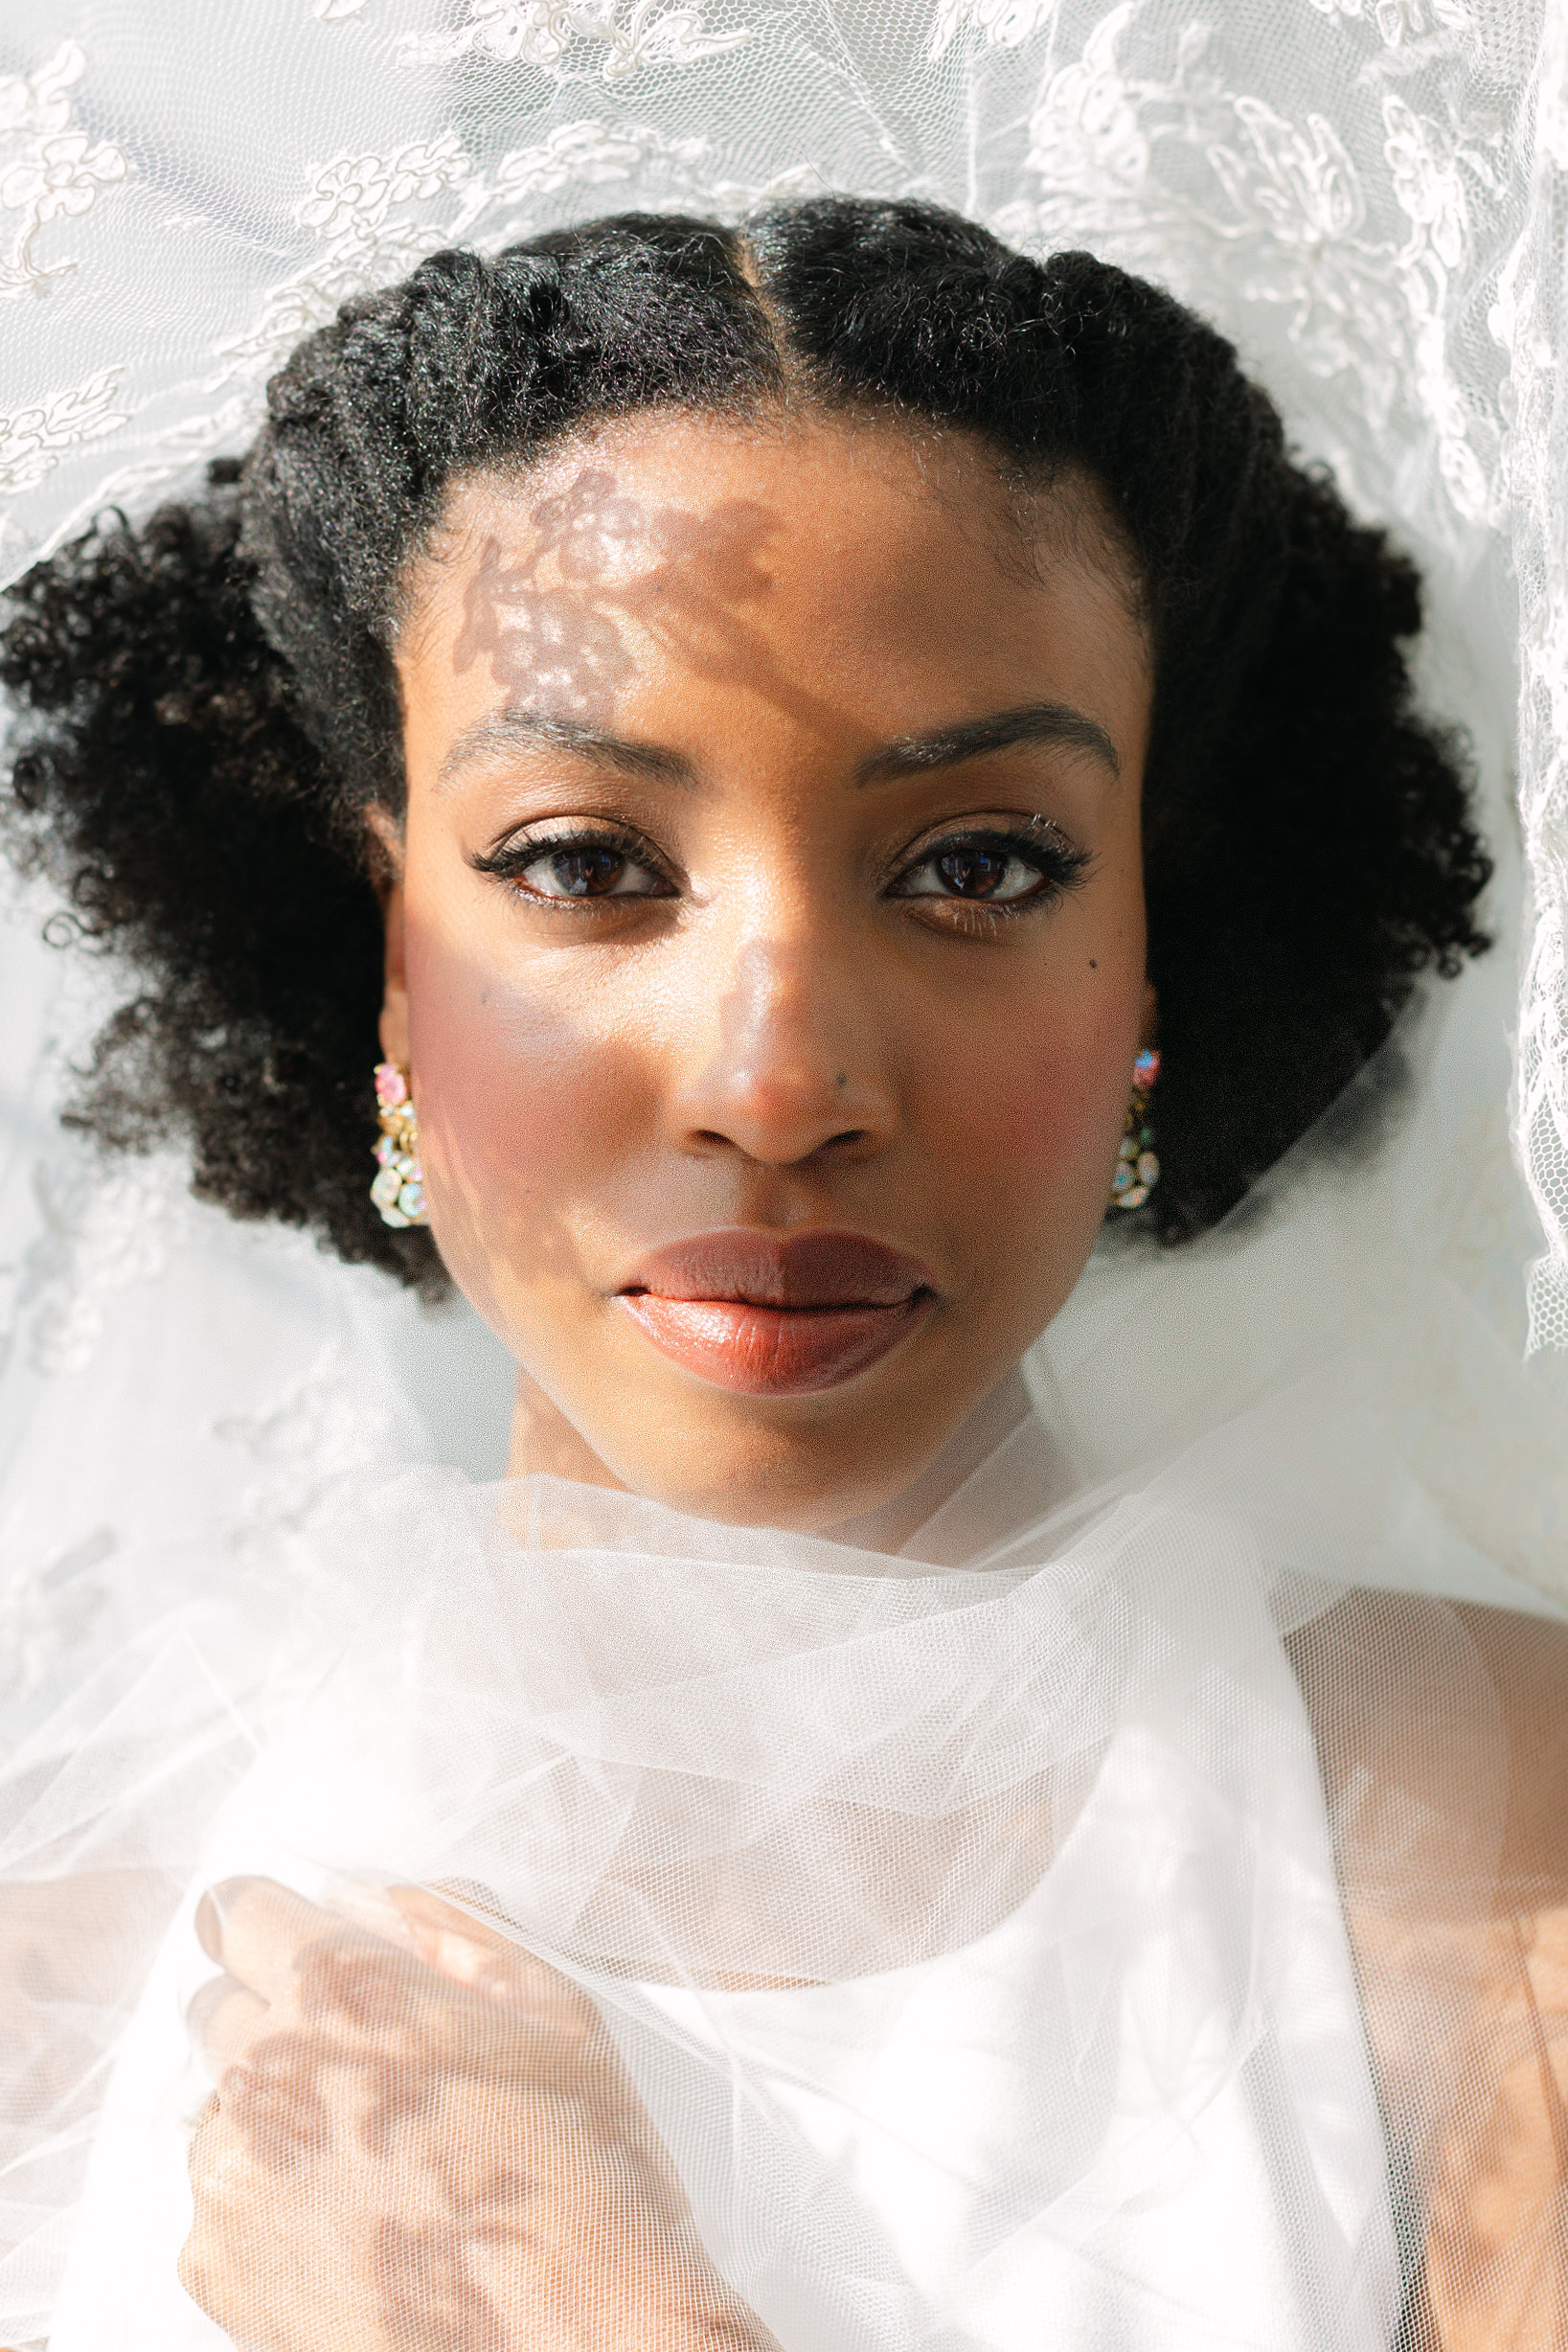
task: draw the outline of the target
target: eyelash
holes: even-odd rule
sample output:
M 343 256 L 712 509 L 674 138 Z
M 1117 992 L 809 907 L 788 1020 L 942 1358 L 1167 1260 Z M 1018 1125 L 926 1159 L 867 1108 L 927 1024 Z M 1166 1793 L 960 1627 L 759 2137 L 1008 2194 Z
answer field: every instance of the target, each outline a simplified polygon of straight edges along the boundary
M 966 923 L 997 924 L 1055 902 L 1082 880 L 1093 861 L 1090 854 L 1071 844 L 1049 820 L 1036 815 L 1013 829 L 991 827 L 961 829 L 929 842 L 894 871 L 886 884 L 889 897 L 960 909 Z M 537 904 L 579 911 L 611 902 L 648 902 L 675 896 L 674 881 L 640 835 L 611 825 L 587 824 L 546 834 L 503 839 L 494 849 L 470 857 L 472 869 L 500 879 Z M 1019 858 L 1035 868 L 1039 885 L 1007 901 L 966 896 L 957 892 L 920 892 L 899 886 L 954 853 Z M 647 891 L 549 894 L 532 889 L 521 880 L 528 870 L 555 856 L 597 851 L 618 856 L 654 878 L 662 887 Z
M 612 897 L 643 902 L 674 895 L 671 878 L 650 854 L 647 842 L 633 833 L 612 826 L 601 824 L 577 826 L 547 834 L 504 839 L 489 852 L 473 856 L 469 861 L 474 870 L 502 879 L 537 904 L 579 908 L 602 904 Z M 521 880 L 528 869 L 555 856 L 597 850 L 616 855 L 655 877 L 663 886 L 657 891 L 551 896 L 529 889 Z
M 919 898 L 931 905 L 944 905 L 961 910 L 966 922 L 995 923 L 1015 918 L 1057 902 L 1084 879 L 1093 861 L 1089 853 L 1070 843 L 1050 820 L 1036 815 L 1014 829 L 985 827 L 957 830 L 924 845 L 919 855 L 905 861 L 893 878 L 889 894 L 909 901 Z M 918 893 L 897 887 L 955 852 L 1019 859 L 1034 867 L 1040 879 L 1038 886 L 1010 900 L 967 898 L 958 893 Z

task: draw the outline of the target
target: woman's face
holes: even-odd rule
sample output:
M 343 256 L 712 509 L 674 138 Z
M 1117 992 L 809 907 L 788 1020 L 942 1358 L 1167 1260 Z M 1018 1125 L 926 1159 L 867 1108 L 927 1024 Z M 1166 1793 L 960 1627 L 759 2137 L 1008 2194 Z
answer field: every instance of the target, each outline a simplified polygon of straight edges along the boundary
M 518 1359 L 531 1454 L 709 1518 L 816 1529 L 875 1509 L 916 1478 L 1014 1364 L 1073 1288 L 1103 1217 L 1147 1007 L 1139 814 L 1151 682 L 1128 577 L 1086 491 L 1063 490 L 1024 530 L 984 451 L 954 435 L 919 442 L 895 425 L 642 417 L 602 430 L 519 475 L 470 479 L 454 492 L 438 543 L 412 578 L 398 658 L 406 720 L 407 822 L 393 847 L 383 1050 L 411 1070 L 433 1232 L 452 1275 Z

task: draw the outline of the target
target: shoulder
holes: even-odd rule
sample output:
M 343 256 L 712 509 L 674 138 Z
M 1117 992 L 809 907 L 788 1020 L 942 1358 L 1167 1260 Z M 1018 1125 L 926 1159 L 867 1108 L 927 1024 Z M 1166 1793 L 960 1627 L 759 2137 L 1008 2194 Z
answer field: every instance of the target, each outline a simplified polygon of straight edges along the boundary
M 1568 1624 L 1509 1610 L 1363 1589 L 1292 1635 L 1289 1645 L 1317 1741 L 1366 2025 L 1387 2122 L 1419 2204 L 1410 2221 L 1422 2252 L 1409 2318 L 1427 2352 L 1508 2352 L 1557 2343 L 1568 2295 L 1568 2248 L 1560 2225 L 1568 2175 Z
M 1495 1696 L 1499 1732 L 1506 1746 L 1508 1795 L 1499 1870 L 1499 1892 L 1518 1903 L 1568 1902 L 1568 1625 L 1510 1610 L 1463 1604 L 1454 1613 L 1474 1647 Z
M 1347 1593 L 1334 1607 L 1291 1636 L 1287 1645 L 1315 1731 L 1335 1836 L 1353 1835 L 1380 1783 L 1379 1816 L 1401 1795 L 1425 1815 L 1430 1837 L 1441 1823 L 1453 1875 L 1490 1881 L 1494 1907 L 1568 1901 L 1568 1623 L 1504 1609 L 1365 1588 Z

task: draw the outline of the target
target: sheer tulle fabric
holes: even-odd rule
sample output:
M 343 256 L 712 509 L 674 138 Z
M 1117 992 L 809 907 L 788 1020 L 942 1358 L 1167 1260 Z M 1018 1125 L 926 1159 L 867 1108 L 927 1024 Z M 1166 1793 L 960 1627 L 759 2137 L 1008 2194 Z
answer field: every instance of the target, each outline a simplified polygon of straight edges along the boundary
M 1308 1726 L 1277 1627 L 1324 1605 L 1178 1473 L 1059 1546 L 1046 1524 L 959 1572 L 691 1525 L 652 1508 L 543 1481 L 499 1492 L 412 1480 L 323 1537 L 299 1570 L 313 1598 L 304 1656 L 255 1691 L 235 1679 L 245 1634 L 198 1610 L 159 1627 L 44 1803 L 93 1785 L 92 1869 L 47 1932 L 67 1982 L 34 2003 L 56 2069 L 79 2077 L 114 2013 L 92 2019 L 75 1986 L 77 1906 L 153 1866 L 188 1892 L 125 2033 L 51 2344 L 61 2348 L 208 2341 L 173 2279 L 187 2215 L 178 2188 L 193 2109 L 183 2008 L 210 1969 L 188 1924 L 196 1889 L 239 1872 L 265 1874 L 374 1927 L 376 1887 L 434 1884 L 594 1998 L 725 2276 L 787 2345 L 1037 2344 L 1042 2323 L 1083 2341 L 1388 2342 L 1399 2294 L 1378 2125 Z M 280 2195 L 313 2162 L 311 2074 L 354 2029 L 328 2001 L 309 2051 L 248 2092 L 250 2124 L 282 2145 Z M 418 2061 L 402 2051 L 380 2096 L 418 2106 Z M 186 1800 L 170 1784 L 170 1708 L 180 1710 Z
M 48 1724 L 16 1764 L 35 1792 L 20 1838 L 37 1953 L 11 2125 L 32 2139 L 42 2200 L 80 2166 L 72 2128 L 109 2052 L 114 2067 L 50 2340 L 57 2352 L 217 2341 L 175 2283 L 187 2138 L 204 2089 L 190 2062 L 185 2007 L 213 1972 L 190 1927 L 198 1890 L 239 1872 L 281 1880 L 335 1916 L 303 2016 L 222 2086 L 238 2128 L 270 2147 L 280 2199 L 322 2178 L 317 2069 L 357 2066 L 384 2124 L 388 2172 L 420 2170 L 411 2119 L 452 2088 L 450 2054 L 419 2041 L 420 1974 L 398 1975 L 410 1932 L 380 1889 L 425 1883 L 555 1973 L 519 1996 L 526 2006 L 589 1994 L 625 2068 L 614 2146 L 651 2127 L 673 2176 L 664 2206 L 672 2246 L 693 2220 L 725 2277 L 785 2346 L 1032 2346 L 1039 2342 L 1390 2344 L 1466 2084 L 1427 2065 L 1469 2024 L 1498 1859 L 1507 1761 L 1488 1673 L 1451 1610 L 1400 1600 L 1397 1643 L 1309 1572 L 1321 1528 L 1270 1547 L 1214 1503 L 1212 1456 L 1107 1502 L 1063 1542 L 1046 1520 L 959 1571 L 686 1523 L 654 1508 L 544 1480 L 495 1491 L 411 1477 L 303 1547 L 292 1637 L 210 1607 L 176 1611 L 105 1673 L 91 1717 Z M 529 2196 L 463 2196 L 446 2178 L 435 2202 L 477 2326 L 496 2234 L 527 2239 Z M 1283 1636 L 1304 1648 L 1336 1796 L 1337 1867 L 1311 1723 Z M 469 2150 L 475 2169 L 533 2179 L 542 2159 L 525 2144 Z M 564 2341 L 619 2341 L 583 2331 L 581 2276 L 557 2278 Z M 1037 1440 L 1028 1422 L 982 1475 L 1015 1479 Z M 1288 1392 L 1265 1443 L 1322 1400 Z M 1435 1700 L 1443 1724 L 1442 1771 L 1420 1746 Z M 443 2174 L 464 2155 L 443 2130 Z
M 1516 1621 L 1398 1586 L 1515 1594 L 1497 1564 L 1546 1573 L 1553 1404 L 1522 1366 L 1462 1426 L 1443 1387 L 1488 1366 L 1482 1159 L 1471 1159 L 1415 1218 L 1399 1182 L 1484 1076 L 1489 985 L 1481 975 L 1398 1048 L 1421 1103 L 1375 1167 L 1326 1179 L 1323 1136 L 1280 1176 L 1252 1231 L 1218 1234 L 1184 1265 L 1106 1258 L 1029 1368 L 1038 1404 L 897 1558 L 833 1541 L 701 1525 L 629 1497 L 544 1479 L 489 1487 L 436 1469 L 350 1473 L 309 1507 L 262 1509 L 122 1565 L 116 1627 L 80 1641 L 6 1775 L 9 1954 L 24 2025 L 8 2043 L 5 2115 L 13 2253 L 0 2271 L 0 2325 L 66 2352 L 229 2341 L 178 2287 L 188 2143 L 212 2084 L 193 2055 L 187 2009 L 216 1975 L 192 1922 L 214 1882 L 274 1880 L 328 1915 L 203 2130 L 246 2151 L 260 2247 L 274 2217 L 316 2216 L 337 2341 L 424 2343 L 438 2306 L 460 2345 L 506 2344 L 490 2289 L 535 2260 L 547 2185 L 570 2157 L 576 2256 L 539 2275 L 540 2343 L 630 2344 L 618 2306 L 627 2206 L 669 2271 L 710 2263 L 784 2352 L 913 2345 L 1001 2352 L 1040 2342 L 1391 2346 L 1425 2304 L 1524 2313 L 1511 2343 L 1549 2342 L 1554 2059 L 1563 2013 L 1554 1905 L 1536 1895 L 1509 1945 L 1507 1795 L 1534 1650 L 1476 1631 Z M 568 2088 L 496 2135 L 493 2087 L 545 2062 Z M 459 2043 L 442 2006 L 466 1922 L 475 1943 L 454 1972 L 495 2026 Z M 322 2089 L 350 2080 L 356 2124 L 347 2164 Z M 1486 2243 L 1475 2184 L 1494 2178 L 1510 2221 Z

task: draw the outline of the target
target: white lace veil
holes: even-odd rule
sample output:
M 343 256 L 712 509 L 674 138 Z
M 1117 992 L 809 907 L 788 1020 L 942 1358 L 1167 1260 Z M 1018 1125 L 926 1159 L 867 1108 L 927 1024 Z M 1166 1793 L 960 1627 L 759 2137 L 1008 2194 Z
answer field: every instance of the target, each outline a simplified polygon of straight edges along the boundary
M 1355 508 L 1395 524 L 1503 704 L 1518 677 L 1516 789 L 1532 898 L 1522 941 L 1517 1131 L 1547 1245 L 1531 1278 L 1532 1344 L 1568 1343 L 1568 980 L 1564 942 L 1568 615 L 1568 422 L 1563 416 L 1563 176 L 1568 171 L 1568 34 L 1561 10 L 1531 0 L 878 0 L 754 7 L 741 0 L 286 0 L 218 11 L 185 1 L 12 0 L 0 39 L 0 562 L 9 578 L 109 500 L 137 506 L 204 455 L 246 444 L 270 370 L 349 294 L 391 281 L 443 241 L 492 248 L 556 221 L 633 206 L 732 215 L 768 194 L 823 189 L 917 193 L 955 205 L 1031 251 L 1080 244 L 1166 284 L 1233 335 L 1281 404 L 1303 451 L 1329 461 Z M 1470 681 L 1437 680 L 1440 706 L 1469 719 Z
M 440 1877 L 594 1995 L 677 2163 L 707 2245 L 792 2352 L 1014 2352 L 1049 2310 L 1063 2342 L 1386 2346 L 1438 2160 L 1441 2100 L 1396 2070 L 1379 2088 L 1401 2186 L 1390 2201 L 1321 1818 L 1309 1743 L 1278 1637 L 1319 1641 L 1319 1680 L 1368 1689 L 1334 1580 L 1561 1612 L 1568 1602 L 1568 430 L 1562 383 L 1568 16 L 1516 0 L 768 0 L 12 1 L 0 38 L 0 556 L 11 578 L 109 501 L 136 511 L 254 431 L 267 373 L 343 300 L 452 241 L 494 248 L 553 222 L 638 206 L 730 215 L 781 191 L 917 192 L 959 207 L 1032 251 L 1079 244 L 1165 283 L 1223 328 L 1358 513 L 1388 522 L 1427 576 L 1422 700 L 1472 735 L 1497 865 L 1493 955 L 1420 999 L 1361 1082 L 1383 1143 L 1351 1150 L 1333 1113 L 1217 1232 L 1175 1253 L 1104 1249 L 1025 1368 L 1050 1439 L 1044 1461 L 1007 1444 L 899 1562 L 691 1523 L 614 1496 L 462 1488 L 501 1472 L 511 1368 L 463 1306 L 429 1311 L 285 1232 L 239 1228 L 191 1201 L 175 1159 L 101 1167 L 54 1122 L 70 1065 L 119 976 L 38 944 L 48 902 L 18 889 L 0 941 L 0 1223 L 7 1354 L 0 1374 L 0 1654 L 13 1750 L 0 1874 L 26 1887 L 128 1887 L 104 1986 L 28 1994 L 39 2032 L 0 2085 L 0 2339 L 69 2352 L 228 2342 L 167 2302 L 169 2230 L 191 2093 L 174 2047 L 195 1887 L 221 1869 L 265 1869 L 312 1894 Z M 1027 2156 L 987 2174 L 982 2116 L 956 2088 L 944 2113 L 978 2184 L 963 2210 L 933 2186 L 946 2160 L 881 2091 L 862 2102 L 853 2211 L 831 2204 L 833 2068 L 969 1998 L 968 1953 L 995 1994 L 992 2089 Z M 1494 1867 L 1488 1796 L 1434 1749 L 1404 1767 L 1400 1890 Z M 1193 1954 L 1190 1888 L 1141 1868 L 1154 1817 L 1251 1858 L 1224 1894 L 1191 2017 L 1149 1975 L 1159 1954 Z M 1455 1726 L 1486 1705 L 1438 1610 L 1400 1635 Z M 1365 1974 L 1409 2041 L 1458 2012 L 1454 1972 Z M 485 1793 L 534 1774 L 555 1792 L 527 1854 Z M 1375 1890 L 1387 1859 L 1350 1808 L 1335 1826 L 1341 1883 Z M 1219 2285 L 1181 2267 L 1220 2226 L 1253 2250 Z M 1201 2168 L 1165 2170 L 1210 2131 L 1230 2203 L 1217 2224 Z M 1150 2071 L 1116 2074 L 1100 2029 L 1115 2004 Z M 707 1628 L 703 1674 L 659 1647 L 688 1607 Z M 1453 1750 L 1502 1770 L 1485 1726 Z M 74 2218 L 91 2148 L 88 2255 Z

